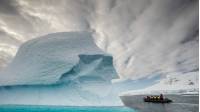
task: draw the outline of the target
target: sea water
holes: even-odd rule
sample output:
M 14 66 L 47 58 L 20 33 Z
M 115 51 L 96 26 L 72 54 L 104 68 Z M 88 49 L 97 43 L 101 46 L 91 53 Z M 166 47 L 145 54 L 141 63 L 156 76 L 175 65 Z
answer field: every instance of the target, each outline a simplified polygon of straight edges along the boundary
M 137 112 L 132 109 L 125 107 L 89 107 L 73 106 L 41 106 L 25 105 L 0 105 L 0 112 Z

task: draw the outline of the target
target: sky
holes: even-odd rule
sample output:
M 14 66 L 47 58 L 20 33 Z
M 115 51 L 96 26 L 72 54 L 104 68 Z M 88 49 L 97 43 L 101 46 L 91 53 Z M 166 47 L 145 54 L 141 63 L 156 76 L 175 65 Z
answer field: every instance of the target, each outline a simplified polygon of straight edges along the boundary
M 59 32 L 82 31 L 87 31 L 92 33 L 95 41 L 98 46 L 105 51 L 113 55 L 114 59 L 114 65 L 121 80 L 114 80 L 119 81 L 125 79 L 138 79 L 146 77 L 150 78 L 156 74 L 161 74 L 164 76 L 168 74 L 178 73 L 182 74 L 199 70 L 198 60 L 199 54 L 199 29 L 198 25 L 199 23 L 198 0 L 58 0 L 1 0 L 0 3 L 0 70 L 3 70 L 11 62 L 19 48 L 26 41 L 51 33 Z

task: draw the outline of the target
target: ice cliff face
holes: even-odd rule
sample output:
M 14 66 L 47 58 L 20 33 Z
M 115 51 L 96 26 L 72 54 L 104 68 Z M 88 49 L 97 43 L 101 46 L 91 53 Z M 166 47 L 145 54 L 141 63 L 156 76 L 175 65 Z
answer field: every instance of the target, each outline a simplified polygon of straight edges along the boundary
M 117 105 L 121 104 L 113 87 L 111 83 L 112 79 L 118 77 L 113 66 L 113 58 L 109 55 L 100 50 L 94 43 L 92 37 L 90 33 L 84 32 L 72 32 L 70 33 L 60 33 L 50 34 L 40 38 L 29 41 L 22 45 L 15 58 L 5 71 L 2 72 L 0 79 L 0 83 L 2 87 L 0 87 L 0 104 L 14 104 L 55 105 Z

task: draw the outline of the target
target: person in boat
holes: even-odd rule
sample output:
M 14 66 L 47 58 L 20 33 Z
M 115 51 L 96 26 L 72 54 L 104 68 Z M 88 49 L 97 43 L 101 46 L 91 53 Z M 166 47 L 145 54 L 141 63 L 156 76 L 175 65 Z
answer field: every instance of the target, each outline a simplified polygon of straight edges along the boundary
M 150 97 L 148 96 L 145 98 L 148 100 L 150 100 Z
M 153 96 L 153 100 L 156 100 L 156 96 Z
M 160 100 L 163 101 L 164 99 L 163 94 L 160 94 Z
M 156 96 L 156 100 L 159 100 L 159 96 Z
M 153 100 L 153 96 L 150 96 L 150 100 Z

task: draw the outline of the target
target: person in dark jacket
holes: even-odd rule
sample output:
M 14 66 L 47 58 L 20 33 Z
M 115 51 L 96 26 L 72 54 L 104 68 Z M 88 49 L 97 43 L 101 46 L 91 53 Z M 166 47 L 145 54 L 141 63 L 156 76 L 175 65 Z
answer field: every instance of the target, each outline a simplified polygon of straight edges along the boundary
M 160 100 L 163 101 L 164 99 L 163 94 L 160 94 Z

